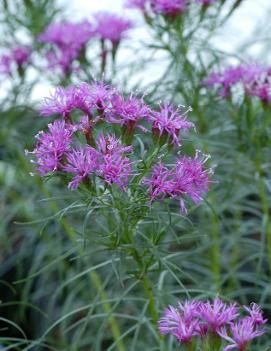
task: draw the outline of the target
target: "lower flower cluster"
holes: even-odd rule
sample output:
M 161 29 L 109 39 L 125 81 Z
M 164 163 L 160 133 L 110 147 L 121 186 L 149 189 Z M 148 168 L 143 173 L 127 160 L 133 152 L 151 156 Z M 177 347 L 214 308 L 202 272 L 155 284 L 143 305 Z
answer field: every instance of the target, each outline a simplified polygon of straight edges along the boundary
M 179 303 L 177 307 L 169 306 L 165 311 L 163 316 L 158 322 L 159 330 L 161 334 L 171 334 L 181 343 L 185 345 L 194 345 L 197 339 L 203 345 L 208 345 L 210 350 L 219 350 L 223 340 L 229 344 L 224 347 L 224 351 L 227 351 L 235 349 L 241 351 L 246 351 L 251 341 L 265 333 L 263 326 L 267 321 L 263 316 L 261 309 L 257 304 L 253 303 L 249 306 L 243 306 L 243 311 L 234 303 L 228 304 L 217 298 L 212 302 L 192 300 Z M 244 317 L 241 312 L 246 312 Z

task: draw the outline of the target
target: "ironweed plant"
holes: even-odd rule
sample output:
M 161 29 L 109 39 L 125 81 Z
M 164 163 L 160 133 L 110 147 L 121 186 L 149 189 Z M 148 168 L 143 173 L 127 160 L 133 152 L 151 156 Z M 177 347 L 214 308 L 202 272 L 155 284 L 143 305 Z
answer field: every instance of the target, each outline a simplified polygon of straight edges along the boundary
M 0 256 L 1 261 L 0 348 L 7 350 L 119 350 L 161 350 L 220 351 L 225 350 L 270 351 L 270 282 L 271 260 L 270 202 L 270 64 L 261 57 L 257 60 L 248 59 L 243 50 L 230 55 L 215 47 L 212 40 L 233 15 L 237 16 L 245 1 L 237 0 L 128 0 L 124 2 L 128 16 L 95 11 L 93 16 L 70 20 L 54 1 L 36 0 L 1 1 L 1 38 L 0 79 L 5 89 L 1 95 L 0 181 L 1 187 Z M 146 36 L 136 43 L 136 28 L 144 25 Z M 49 84 L 51 93 L 44 99 L 43 83 Z M 135 10 L 143 16 L 139 25 L 133 16 Z M 121 56 L 125 48 L 125 61 Z

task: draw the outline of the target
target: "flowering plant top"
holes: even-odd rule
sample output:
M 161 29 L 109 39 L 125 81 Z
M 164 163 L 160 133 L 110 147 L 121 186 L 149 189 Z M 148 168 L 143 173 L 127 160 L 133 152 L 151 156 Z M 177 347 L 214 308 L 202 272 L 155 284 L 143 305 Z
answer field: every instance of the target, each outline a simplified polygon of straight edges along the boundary
M 138 97 L 133 94 L 126 96 L 115 88 L 102 82 L 95 82 L 91 84 L 82 83 L 77 86 L 58 87 L 53 94 L 45 99 L 41 109 L 41 116 L 55 116 L 59 117 L 53 122 L 48 124 L 48 132 L 40 131 L 36 137 L 37 142 L 33 153 L 34 157 L 33 161 L 39 174 L 43 176 L 50 174 L 64 175 L 70 179 L 68 187 L 73 190 L 83 186 L 91 187 L 93 183 L 91 179 L 96 179 L 104 191 L 114 184 L 128 194 L 134 186 L 146 188 L 146 195 L 149 201 L 168 198 L 178 199 L 183 213 L 187 211 L 185 201 L 188 197 L 196 204 L 200 203 L 208 189 L 210 181 L 209 177 L 211 170 L 204 167 L 208 157 L 197 151 L 194 157 L 176 154 L 181 145 L 180 138 L 180 132 L 186 133 L 194 128 L 194 124 L 187 119 L 187 113 L 167 103 L 161 104 L 159 110 L 154 110 L 146 104 L 143 97 Z M 144 155 L 139 153 L 136 137 L 140 137 L 145 148 Z

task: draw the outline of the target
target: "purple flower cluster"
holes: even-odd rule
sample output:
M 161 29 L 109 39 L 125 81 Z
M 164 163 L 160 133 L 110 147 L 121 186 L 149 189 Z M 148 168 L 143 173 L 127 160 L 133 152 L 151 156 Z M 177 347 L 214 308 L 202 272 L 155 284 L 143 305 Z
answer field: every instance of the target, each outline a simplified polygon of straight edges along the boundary
M 213 169 L 205 169 L 204 165 L 210 156 L 201 155 L 198 150 L 194 158 L 185 156 L 179 157 L 174 167 L 169 168 L 161 163 L 153 167 L 151 177 L 144 180 L 143 182 L 149 186 L 149 193 L 152 200 L 159 198 L 164 198 L 166 197 L 179 199 L 181 211 L 187 214 L 187 210 L 184 201 L 185 196 L 190 197 L 195 204 L 199 204 L 203 199 L 203 194 L 207 192 L 210 183 L 209 176 Z
M 166 134 L 171 136 L 173 143 L 180 145 L 179 138 L 179 134 L 180 130 L 188 131 L 189 129 L 194 128 L 194 124 L 187 120 L 184 114 L 180 115 L 179 109 L 175 110 L 170 104 L 166 103 L 161 107 L 160 112 L 155 112 L 151 114 L 149 119 L 153 122 L 153 133 L 159 135 L 160 137 Z
M 194 2 L 199 3 L 205 6 L 207 6 L 217 1 L 218 0 L 127 0 L 126 5 L 127 7 L 140 9 L 140 10 L 145 12 L 149 9 L 155 14 L 162 14 L 168 16 L 175 16 L 186 11 L 189 5 Z
M 18 69 L 22 68 L 22 67 L 30 61 L 31 50 L 29 46 L 20 45 L 16 46 L 11 50 L 9 54 L 3 54 L 0 58 L 0 73 L 5 74 L 12 74 L 12 70 L 14 66 Z
M 58 120 L 48 125 L 49 131 L 48 133 L 40 132 L 37 136 L 37 142 L 36 147 L 32 153 L 35 157 L 34 163 L 37 164 L 37 170 L 42 176 L 52 172 L 59 171 L 66 172 L 74 177 L 67 187 L 73 190 L 77 188 L 81 182 L 87 181 L 92 174 L 103 178 L 105 182 L 111 185 L 114 183 L 123 188 L 127 185 L 129 176 L 131 175 L 131 163 L 129 159 L 125 154 L 133 149 L 132 148 L 122 147 L 119 140 L 113 135 L 106 135 L 100 134 L 97 149 L 89 145 L 80 146 L 76 146 L 73 134 L 77 131 L 71 124 L 67 124 L 64 120 Z
M 92 22 L 85 20 L 79 23 L 67 22 L 58 22 L 50 24 L 38 38 L 40 42 L 51 45 L 46 52 L 46 57 L 49 64 L 49 68 L 60 68 L 63 73 L 66 74 L 78 68 L 75 64 L 76 60 L 79 60 L 84 51 L 89 40 L 94 37 L 98 37 L 102 40 L 108 40 L 112 42 L 115 47 L 125 35 L 125 33 L 132 27 L 132 23 L 128 20 L 122 18 L 117 15 L 105 12 L 96 13 Z
M 59 67 L 64 73 L 70 72 L 73 68 L 73 61 L 79 57 L 81 50 L 83 50 L 88 41 L 94 36 L 94 32 L 92 26 L 89 21 L 84 21 L 79 23 L 65 22 L 58 22 L 50 24 L 45 30 L 39 37 L 39 41 L 43 43 L 50 44 L 51 46 L 49 50 L 46 54 L 49 63 L 49 67 L 52 68 Z
M 231 95 L 232 89 L 238 86 L 241 88 L 245 95 L 250 96 L 255 96 L 259 98 L 262 102 L 267 103 L 271 102 L 271 68 L 256 64 L 248 64 L 235 67 L 231 67 L 227 68 L 221 73 L 212 73 L 204 82 L 207 86 L 212 87 L 214 86 L 219 88 L 219 93 L 223 98 L 227 97 Z
M 33 152 L 37 166 L 37 171 L 43 176 L 49 173 L 59 171 L 68 173 L 72 180 L 69 184 L 69 188 L 76 189 L 82 181 L 86 183 L 91 175 L 101 178 L 108 185 L 117 184 L 122 190 L 127 187 L 131 176 L 138 174 L 139 170 L 133 170 L 133 165 L 140 163 L 140 159 L 132 162 L 128 156 L 134 149 L 131 145 L 136 128 L 143 130 L 145 134 L 152 134 L 155 141 L 153 148 L 160 149 L 163 145 L 180 146 L 179 135 L 180 131 L 186 133 L 195 125 L 187 120 L 186 112 L 182 115 L 180 108 L 176 109 L 168 103 L 160 106 L 160 110 L 156 111 L 146 104 L 143 97 L 139 98 L 133 94 L 126 96 L 115 88 L 102 82 L 95 82 L 91 84 L 81 83 L 76 86 L 58 87 L 52 95 L 44 99 L 40 115 L 48 117 L 54 115 L 62 118 L 48 125 L 49 132 L 39 132 L 36 147 Z M 153 169 L 149 177 L 142 175 L 140 185 L 149 187 L 149 197 L 151 201 L 167 197 L 179 199 L 182 211 L 186 212 L 184 197 L 189 197 L 197 204 L 202 201 L 202 196 L 208 190 L 210 170 L 205 169 L 205 163 L 208 158 L 197 152 L 195 157 L 179 156 L 174 166 L 168 167 L 160 161 L 155 165 L 156 159 L 149 167 L 148 172 L 153 164 Z M 107 129 L 111 127 L 120 137 L 116 137 L 112 132 L 99 134 L 99 125 Z M 82 146 L 82 135 L 84 142 Z
M 186 0 L 151 0 L 151 5 L 152 9 L 155 14 L 162 14 L 167 15 L 174 16 L 185 11 L 189 2 Z
M 117 15 L 106 12 L 100 12 L 95 15 L 95 33 L 100 39 L 105 40 L 110 40 L 114 45 L 118 45 L 120 41 L 125 35 L 127 31 L 133 27 L 132 22 Z
M 235 303 L 227 304 L 216 298 L 213 302 L 207 301 L 204 302 L 193 300 L 178 304 L 177 308 L 170 306 L 166 309 L 163 316 L 158 322 L 158 327 L 161 334 L 171 334 L 181 343 L 188 344 L 192 342 L 195 337 L 202 341 L 210 335 L 220 337 L 230 343 L 223 350 L 228 351 L 234 349 L 241 351 L 245 351 L 250 342 L 255 338 L 264 334 L 263 325 L 268 321 L 264 318 L 260 307 L 253 302 L 250 307 L 244 306 L 244 310 L 249 314 L 244 317 L 240 316 L 240 310 Z

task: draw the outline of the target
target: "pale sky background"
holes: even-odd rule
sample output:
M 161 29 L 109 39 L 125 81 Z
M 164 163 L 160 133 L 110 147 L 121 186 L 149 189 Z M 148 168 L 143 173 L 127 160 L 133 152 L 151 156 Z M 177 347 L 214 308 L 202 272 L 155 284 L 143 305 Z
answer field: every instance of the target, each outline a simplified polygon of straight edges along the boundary
M 240 46 L 251 38 L 255 38 L 255 34 L 259 34 L 257 27 L 264 28 L 269 24 L 271 0 L 243 0 L 243 3 L 231 18 L 221 30 L 219 35 L 215 38 L 214 43 L 218 48 L 231 53 L 236 53 L 241 55 Z M 131 32 L 134 35 L 130 35 L 129 45 L 136 43 L 137 38 L 143 39 L 148 36 L 144 26 L 144 22 L 138 10 L 124 9 L 124 0 L 58 0 L 58 2 L 65 10 L 65 17 L 73 21 L 90 18 L 96 11 L 104 10 L 114 12 L 129 18 L 136 24 L 136 29 Z M 246 53 L 256 60 L 259 55 L 261 47 L 258 42 Z M 39 96 L 46 96 L 52 87 L 48 84 L 39 86 L 38 93 Z M 125 49 L 122 51 L 122 58 L 125 57 Z M 127 51 L 126 55 L 130 55 Z
M 262 24 L 264 26 L 263 21 L 267 21 L 267 13 L 271 6 L 271 0 L 243 0 L 243 3 L 235 14 L 220 31 L 224 34 L 222 39 L 216 42 L 225 50 L 232 52 L 243 42 L 250 38 L 252 33 L 255 31 L 256 27 Z M 118 13 L 126 15 L 133 19 L 134 18 L 138 20 L 140 18 L 138 11 L 123 9 L 124 0 L 58 0 L 59 4 L 64 5 L 68 15 L 75 19 L 86 18 L 94 12 L 101 10 L 114 11 Z

